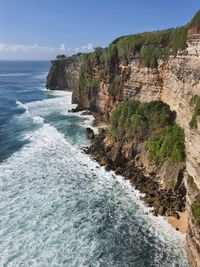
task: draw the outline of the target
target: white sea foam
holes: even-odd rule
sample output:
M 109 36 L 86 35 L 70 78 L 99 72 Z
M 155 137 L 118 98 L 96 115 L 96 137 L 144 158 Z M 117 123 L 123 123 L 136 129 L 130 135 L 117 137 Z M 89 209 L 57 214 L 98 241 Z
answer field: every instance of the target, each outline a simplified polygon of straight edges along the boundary
M 51 95 L 55 96 L 55 98 L 52 98 L 39 101 L 30 102 L 26 104 L 31 114 L 35 116 L 39 116 L 42 117 L 47 116 L 55 112 L 60 112 L 61 115 L 68 116 L 68 115 L 83 118 L 83 119 L 80 126 L 84 128 L 88 127 L 88 126 L 92 128 L 96 134 L 98 130 L 97 128 L 92 126 L 93 120 L 94 122 L 94 117 L 91 115 L 87 115 L 81 116 L 82 112 L 71 113 L 67 112 L 78 105 L 71 103 L 72 95 L 72 93 L 71 92 L 63 91 L 59 91 L 53 90 L 55 91 L 47 90 L 49 91 Z
M 22 125 L 28 122 L 29 120 L 30 124 L 32 120 L 35 124 L 43 124 L 45 119 L 40 116 L 33 116 L 30 112 L 27 104 L 24 104 L 17 100 L 16 103 L 17 106 L 21 109 L 25 110 L 26 111 L 22 114 L 13 116 L 12 120 L 13 119 L 14 120 L 13 123 L 21 124 Z M 22 135 L 24 140 L 28 140 L 27 135 L 26 133 Z
M 18 107 L 19 108 L 25 110 L 27 112 L 29 112 L 28 109 L 27 105 L 22 103 L 23 102 L 17 101 L 19 100 L 16 100 L 16 104 Z
M 37 90 L 42 91 L 47 91 L 47 92 L 51 90 L 46 89 L 46 88 L 42 86 L 37 88 L 39 89 Z
M 153 237 L 154 250 L 162 253 L 161 246 L 166 249 L 165 253 L 170 253 L 170 246 L 162 245 L 168 242 L 174 247 L 172 251 L 176 250 L 182 239 L 181 235 L 172 229 L 160 218 L 155 219 L 156 228 L 151 224 L 149 219 L 151 215 L 144 215 L 148 210 L 139 199 L 140 193 L 131 186 L 129 182 L 111 172 L 107 172 L 88 156 L 68 143 L 63 136 L 52 126 L 45 124 L 38 131 L 29 134 L 30 143 L 17 152 L 2 164 L 0 166 L 1 195 L 0 199 L 1 221 L 0 235 L 2 246 L 0 253 L 0 266 L 9 262 L 11 267 L 26 263 L 25 266 L 47 266 L 49 261 L 58 266 L 82 266 L 92 264 L 99 267 L 101 261 L 95 254 L 106 249 L 100 245 L 102 241 L 96 232 L 99 228 L 104 227 L 106 235 L 104 241 L 108 249 L 112 249 L 114 240 L 109 234 L 113 233 L 124 239 L 121 226 L 128 228 L 130 238 L 126 237 L 128 242 L 132 242 L 131 237 L 136 228 L 143 229 L 144 233 Z M 132 222 L 131 215 L 134 211 L 137 221 Z M 107 215 L 113 222 L 104 222 Z M 119 249 L 117 243 L 113 249 L 124 250 L 123 246 Z M 162 257 L 156 254 L 158 265 Z M 186 260 L 182 257 L 182 266 L 186 266 Z M 129 266 L 127 259 L 123 266 Z M 109 258 L 114 252 L 110 253 L 106 256 Z M 111 229 L 107 223 L 113 225 Z M 175 266 L 175 264 L 165 266 Z M 120 266 L 118 264 L 110 266 Z
M 45 80 L 48 74 L 48 72 L 43 72 L 43 73 L 35 75 L 34 77 L 37 79 Z
M 29 76 L 32 74 L 26 73 L 3 73 L 5 74 L 0 74 L 0 77 L 12 77 L 25 76 Z
M 26 104 L 28 108 L 31 113 L 32 114 L 36 116 L 46 116 L 56 111 L 58 112 L 60 111 L 61 112 L 65 109 L 67 113 L 67 110 L 73 108 L 77 106 L 73 104 L 71 104 L 71 94 L 70 92 L 52 91 L 51 94 L 58 97 L 43 100 L 39 101 L 30 102 Z
M 148 220 L 152 222 L 159 230 L 158 232 L 165 236 L 169 240 L 170 240 L 178 246 L 184 246 L 185 236 L 180 233 L 181 232 L 175 231 L 172 227 L 163 217 L 159 216 L 157 217 L 153 216 L 151 212 L 149 212 L 153 209 L 148 207 L 142 203 L 140 199 L 141 194 L 139 191 L 135 190 L 133 186 L 131 185 L 129 181 L 125 181 L 123 177 L 117 176 L 111 171 L 110 176 L 115 177 L 120 184 L 127 189 L 127 190 L 133 198 L 134 201 L 139 205 L 142 212 L 148 216 Z M 46 112 L 52 112 L 56 110 L 57 111 L 60 106 L 61 113 L 66 115 L 68 112 L 67 110 L 75 107 L 76 105 L 71 104 L 71 92 L 59 91 L 51 91 L 53 95 L 60 97 L 58 98 L 50 99 L 28 103 L 25 107 L 30 109 L 32 114 L 40 114 L 47 115 Z M 81 127 L 86 127 L 90 126 L 97 133 L 97 127 L 92 127 L 92 123 L 95 118 L 91 115 L 84 115 L 85 120 L 81 123 Z M 34 123 L 44 123 L 44 119 L 39 116 L 34 116 Z M 72 115 L 82 117 L 82 112 L 70 113 Z M 65 135 L 59 134 L 64 139 L 61 141 L 65 141 L 64 136 Z M 30 137 L 26 136 L 26 140 Z M 67 111 L 63 111 L 64 108 Z M 90 162 L 91 164 L 95 162 Z M 18 103 L 21 105 L 21 102 Z M 50 138 L 48 135 L 48 139 Z
M 44 118 L 43 118 L 39 116 L 34 116 L 33 119 L 34 123 L 36 123 L 40 124 L 44 123 Z
M 117 176 L 112 172 L 107 172 L 88 156 L 83 153 L 76 147 L 66 141 L 63 134 L 59 133 L 56 128 L 44 122 L 44 116 L 59 112 L 68 115 L 67 110 L 72 108 L 71 101 L 71 93 L 65 92 L 58 92 L 57 97 L 28 103 L 24 106 L 29 113 L 19 115 L 32 117 L 35 122 L 42 125 L 38 130 L 26 134 L 29 143 L 6 160 L 0 166 L 0 210 L 1 214 L 0 231 L 1 248 L 0 253 L 0 265 L 18 266 L 22 265 L 27 266 L 110 266 L 116 267 L 144 266 L 144 260 L 156 267 L 164 267 L 187 266 L 185 255 L 181 248 L 185 237 L 175 230 L 161 217 L 154 217 L 140 199 L 140 193 L 132 187 L 129 181 L 125 181 L 122 176 Z M 86 120 L 85 125 L 93 118 L 89 116 L 90 120 Z M 79 113 L 73 116 L 81 116 Z
M 89 128 L 93 129 L 94 133 L 97 134 L 98 132 L 98 127 L 94 127 L 93 124 L 94 120 L 94 116 L 92 115 L 82 115 L 83 112 L 82 111 L 80 112 L 73 113 L 75 117 L 76 116 L 77 116 L 84 119 L 81 123 L 81 126 L 84 128 L 91 127 Z

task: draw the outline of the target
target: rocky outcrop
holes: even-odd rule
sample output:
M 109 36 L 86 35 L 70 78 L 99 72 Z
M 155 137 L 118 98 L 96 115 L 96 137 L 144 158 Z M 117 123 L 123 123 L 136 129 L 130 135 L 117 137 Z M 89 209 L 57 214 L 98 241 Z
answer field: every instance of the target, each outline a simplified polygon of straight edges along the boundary
M 80 56 L 75 56 L 77 55 L 63 59 L 58 59 L 51 61 L 51 67 L 47 77 L 46 85 L 47 89 L 54 90 L 65 90 L 72 91 L 76 86 L 80 68 Z
M 94 132 L 91 128 L 87 127 L 86 130 L 86 136 L 89 140 L 93 140 L 95 136 L 94 133 Z

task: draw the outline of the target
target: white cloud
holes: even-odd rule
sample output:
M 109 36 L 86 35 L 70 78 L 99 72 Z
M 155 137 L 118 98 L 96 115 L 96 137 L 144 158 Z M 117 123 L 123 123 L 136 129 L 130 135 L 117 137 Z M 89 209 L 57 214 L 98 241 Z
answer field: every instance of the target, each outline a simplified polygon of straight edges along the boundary
M 94 48 L 93 44 L 89 43 L 85 45 L 78 47 L 73 48 L 67 47 L 62 42 L 59 47 L 43 46 L 36 44 L 28 45 L 18 44 L 14 44 L 0 43 L 0 60 L 11 59 L 34 59 L 38 60 L 39 59 L 43 60 L 47 59 L 47 60 L 55 58 L 57 54 L 63 53 L 61 54 L 71 55 L 80 52 L 90 52 L 94 50 Z
M 60 50 L 63 51 L 67 50 L 66 49 L 64 44 L 61 44 L 60 46 Z

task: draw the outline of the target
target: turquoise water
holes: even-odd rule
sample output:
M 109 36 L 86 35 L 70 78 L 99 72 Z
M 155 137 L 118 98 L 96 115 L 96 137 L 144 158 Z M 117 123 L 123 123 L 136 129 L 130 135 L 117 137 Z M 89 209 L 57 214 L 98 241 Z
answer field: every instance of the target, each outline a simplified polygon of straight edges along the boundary
M 170 227 L 163 218 L 153 217 L 139 199 L 139 193 L 120 177 L 111 172 L 107 172 L 88 156 L 81 152 L 81 146 L 89 144 L 85 137 L 85 127 L 91 123 L 91 117 L 82 117 L 78 114 L 71 114 L 67 112 L 71 107 L 71 93 L 61 92 L 52 92 L 45 90 L 45 80 L 50 64 L 46 62 L 0 62 L 0 202 L 0 266 L 95 266 L 109 266 L 124 267 L 128 266 L 141 267 L 184 267 L 188 266 L 184 249 L 184 236 Z

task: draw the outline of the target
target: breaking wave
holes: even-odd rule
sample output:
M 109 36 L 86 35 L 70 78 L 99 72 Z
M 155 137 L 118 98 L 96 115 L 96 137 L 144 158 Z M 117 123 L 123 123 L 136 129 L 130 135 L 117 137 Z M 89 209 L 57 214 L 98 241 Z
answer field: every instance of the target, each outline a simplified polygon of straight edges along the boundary
M 27 111 L 28 111 L 28 107 L 24 104 L 21 102 L 17 100 L 16 101 L 16 106 L 17 104 L 18 108 L 23 109 Z
M 59 131 L 55 122 L 59 116 L 64 116 L 63 123 L 70 127 L 69 121 L 73 121 L 77 118 L 81 118 L 80 114 L 70 114 L 66 111 L 76 106 L 71 104 L 71 93 L 65 92 L 51 92 L 56 97 L 24 104 L 16 100 L 16 105 L 27 111 L 17 117 L 23 124 L 29 117 L 39 126 L 33 130 L 26 132 L 26 139 L 30 141 L 0 165 L 0 179 L 1 183 L 0 204 L 0 243 L 1 247 L 0 254 L 0 266 L 95 266 L 124 267 L 128 266 L 141 267 L 187 267 L 187 259 L 183 249 L 184 243 L 184 236 L 175 230 L 162 218 L 151 215 L 150 210 L 140 200 L 140 193 L 131 186 L 129 182 L 111 172 L 107 172 L 87 155 L 83 154 L 81 150 L 68 141 L 65 134 Z M 77 131 L 92 121 L 92 117 L 88 116 L 87 120 L 77 120 Z M 73 131 L 67 134 L 74 135 Z M 58 121 L 59 126 L 63 121 Z
M 25 76 L 29 76 L 32 74 L 26 73 L 2 73 L 1 72 L 0 77 L 12 77 Z

